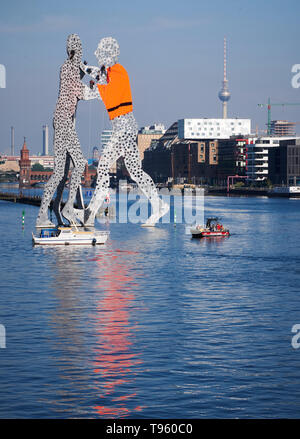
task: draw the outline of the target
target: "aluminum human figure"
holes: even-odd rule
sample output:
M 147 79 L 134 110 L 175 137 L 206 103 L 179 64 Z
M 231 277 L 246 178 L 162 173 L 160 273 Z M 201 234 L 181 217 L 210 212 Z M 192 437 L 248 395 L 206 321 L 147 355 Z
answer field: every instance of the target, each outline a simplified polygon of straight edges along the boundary
M 54 171 L 46 185 L 36 223 L 37 227 L 46 226 L 55 226 L 48 218 L 48 208 L 55 192 L 57 189 L 57 195 L 54 205 L 54 210 L 60 225 L 62 222 L 61 214 L 71 223 L 76 223 L 76 218 L 73 208 L 74 203 L 78 189 L 80 186 L 82 174 L 87 163 L 81 151 L 80 144 L 75 127 L 75 117 L 78 100 L 86 100 L 90 98 L 90 91 L 89 87 L 81 82 L 81 78 L 84 74 L 80 70 L 82 51 L 82 45 L 79 36 L 75 34 L 70 34 L 67 40 L 67 51 L 68 57 L 62 66 L 60 72 L 60 81 L 59 94 L 53 119 L 54 135 Z M 71 161 L 73 165 L 71 175 L 68 200 L 60 213 L 60 203 L 65 183 L 68 177 Z M 82 196 L 78 196 L 78 200 L 83 208 Z
M 92 94 L 88 97 L 101 98 L 108 112 L 109 117 L 112 123 L 112 135 L 110 141 L 105 147 L 98 163 L 97 181 L 94 193 L 91 200 L 82 217 L 82 211 L 77 211 L 78 218 L 87 226 L 93 226 L 96 214 L 103 202 L 109 187 L 109 170 L 116 160 L 122 156 L 130 176 L 150 201 L 153 213 L 147 220 L 144 226 L 154 226 L 164 214 L 168 212 L 169 206 L 159 198 L 155 185 L 151 177 L 143 171 L 136 141 L 138 126 L 134 117 L 130 85 L 128 75 L 124 67 L 117 62 L 120 52 L 118 43 L 112 36 L 101 39 L 95 52 L 99 67 L 81 65 L 82 69 L 97 81 Z

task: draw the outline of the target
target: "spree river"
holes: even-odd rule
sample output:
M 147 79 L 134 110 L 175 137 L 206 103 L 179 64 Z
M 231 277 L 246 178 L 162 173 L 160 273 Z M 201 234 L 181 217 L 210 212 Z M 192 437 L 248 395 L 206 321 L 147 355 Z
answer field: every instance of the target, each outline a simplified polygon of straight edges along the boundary
M 99 227 L 110 231 L 110 238 L 104 247 L 32 247 L 31 236 L 38 211 L 37 207 L 0 201 L 1 272 L 0 323 L 6 330 L 6 348 L 0 349 L 0 418 L 269 418 L 280 417 L 295 418 L 300 416 L 300 350 L 292 347 L 292 327 L 300 321 L 300 200 L 226 197 L 205 197 L 205 215 L 220 215 L 224 224 L 230 228 L 232 236 L 217 241 L 191 239 L 183 224 L 160 224 L 154 229 L 145 229 L 136 224 L 106 223 Z M 22 211 L 25 207 L 25 229 L 21 225 Z

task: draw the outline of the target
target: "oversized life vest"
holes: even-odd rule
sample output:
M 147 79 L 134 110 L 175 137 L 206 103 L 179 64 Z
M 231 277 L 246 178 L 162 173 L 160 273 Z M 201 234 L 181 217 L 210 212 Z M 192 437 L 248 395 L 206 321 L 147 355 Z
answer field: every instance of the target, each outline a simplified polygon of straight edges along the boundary
M 101 97 L 106 108 L 108 112 L 110 120 L 114 119 L 116 117 L 132 112 L 133 109 L 131 92 L 129 78 L 127 72 L 123 66 L 118 63 L 108 68 L 107 73 L 107 84 L 103 85 L 101 84 L 97 84 L 98 89 Z

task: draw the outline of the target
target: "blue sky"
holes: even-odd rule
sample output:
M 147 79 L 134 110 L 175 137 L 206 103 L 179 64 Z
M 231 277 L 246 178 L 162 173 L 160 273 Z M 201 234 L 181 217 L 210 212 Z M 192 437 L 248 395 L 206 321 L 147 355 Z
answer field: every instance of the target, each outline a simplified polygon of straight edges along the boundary
M 221 86 L 223 71 L 223 39 L 226 34 L 228 42 L 228 75 L 231 98 L 228 109 L 228 117 L 251 117 L 253 128 L 264 129 L 267 118 L 266 109 L 259 108 L 256 104 L 267 101 L 269 95 L 274 102 L 300 102 L 300 90 L 291 87 L 292 65 L 300 63 L 298 26 L 300 9 L 300 2 L 296 0 L 267 0 L 263 2 L 256 0 L 201 1 L 197 0 L 123 1 L 94 1 L 85 2 L 74 0 L 52 1 L 16 0 L 1 6 L 0 21 L 0 64 L 5 64 L 7 75 L 7 88 L 0 90 L 0 152 L 10 152 L 10 125 L 15 127 L 16 150 L 21 147 L 23 136 L 27 137 L 27 144 L 32 153 L 42 150 L 42 125 L 46 123 L 50 126 L 50 147 L 52 140 L 52 117 L 57 97 L 59 69 L 66 56 L 65 43 L 69 33 L 78 33 L 82 40 L 85 58 L 91 64 L 97 64 L 93 54 L 99 40 L 105 36 L 114 36 L 119 42 L 121 50 L 120 63 L 124 65 L 130 75 L 135 115 L 140 126 L 162 121 L 167 126 L 179 118 L 188 117 L 221 117 L 221 104 L 217 96 Z M 96 102 L 80 102 L 77 117 L 77 127 L 83 151 L 87 156 L 94 145 L 99 145 L 101 130 L 110 126 L 102 103 Z M 273 107 L 273 118 L 282 118 L 300 122 L 300 106 L 280 108 Z

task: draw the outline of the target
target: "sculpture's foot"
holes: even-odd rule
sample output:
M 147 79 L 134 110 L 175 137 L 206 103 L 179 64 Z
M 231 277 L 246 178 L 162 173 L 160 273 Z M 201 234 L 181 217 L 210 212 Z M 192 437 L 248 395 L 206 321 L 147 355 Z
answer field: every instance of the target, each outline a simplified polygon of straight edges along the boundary
M 169 211 L 169 205 L 163 201 L 161 199 L 160 203 L 160 207 L 158 212 L 152 214 L 144 224 L 142 224 L 142 227 L 154 227 L 155 225 L 159 220 L 162 217 Z
M 74 214 L 74 215 L 78 221 L 80 221 L 81 224 L 84 224 L 84 209 L 75 209 L 73 210 Z
M 73 224 L 77 225 L 78 224 L 76 220 L 76 215 L 74 214 L 74 210 L 73 206 L 71 207 L 67 204 L 66 204 L 61 212 L 62 216 L 66 219 L 68 220 L 71 225 Z
M 94 227 L 95 217 L 95 216 L 88 208 L 84 210 L 84 226 L 89 227 Z
M 156 223 L 157 222 L 149 222 L 150 217 L 145 223 L 141 224 L 141 227 L 155 227 Z
M 48 218 L 38 218 L 36 222 L 36 227 L 39 228 L 55 228 L 56 226 L 55 224 L 51 222 Z

